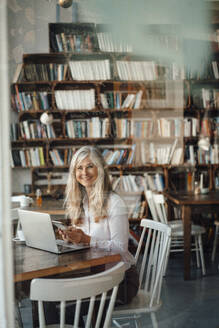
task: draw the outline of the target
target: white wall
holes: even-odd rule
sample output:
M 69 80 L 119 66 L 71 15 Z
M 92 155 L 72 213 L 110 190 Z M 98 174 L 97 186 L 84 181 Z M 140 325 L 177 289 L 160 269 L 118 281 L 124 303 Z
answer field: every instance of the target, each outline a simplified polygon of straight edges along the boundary
M 52 22 L 56 22 L 56 0 L 8 0 L 8 35 L 9 57 L 9 79 L 12 80 L 17 64 L 22 62 L 22 57 L 24 53 L 34 53 L 49 52 L 49 40 L 48 23 Z M 26 169 L 12 169 L 12 192 L 23 192 L 23 185 L 27 183 L 31 183 L 31 177 L 30 170 Z M 72 20 L 72 8 L 65 9 L 60 7 L 60 21 L 69 22 Z M 11 112 L 11 121 L 13 122 L 17 120 L 17 114 Z

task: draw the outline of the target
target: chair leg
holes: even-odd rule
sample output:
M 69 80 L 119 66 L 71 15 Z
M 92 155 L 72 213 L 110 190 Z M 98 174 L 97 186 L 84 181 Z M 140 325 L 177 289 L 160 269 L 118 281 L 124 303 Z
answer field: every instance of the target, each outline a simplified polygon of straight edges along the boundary
M 204 275 L 206 274 L 206 270 L 205 266 L 204 255 L 203 250 L 202 237 L 200 234 L 198 237 L 199 248 L 201 261 L 202 273 Z
M 15 317 L 16 327 L 23 328 L 23 324 L 20 310 L 19 306 L 19 302 L 17 301 L 15 301 Z
M 117 321 L 118 320 L 112 320 L 113 323 L 116 327 L 121 328 L 122 328 L 122 324 L 121 326 Z
M 150 315 L 151 315 L 151 319 L 153 328 L 158 328 L 158 324 L 155 313 L 153 312 L 151 312 Z
M 196 255 L 197 267 L 200 268 L 200 264 L 199 253 L 199 247 L 198 240 L 199 236 L 194 236 L 195 240 L 195 247 L 196 251 L 195 249 Z
M 171 242 L 170 240 L 169 242 L 168 249 L 166 255 L 165 264 L 164 265 L 163 276 L 167 275 L 166 274 L 167 267 L 169 259 L 170 254 Z
M 217 243 L 218 237 L 219 227 L 217 224 L 215 231 L 215 233 L 213 245 L 212 255 L 211 258 L 212 262 L 214 262 L 215 258 Z

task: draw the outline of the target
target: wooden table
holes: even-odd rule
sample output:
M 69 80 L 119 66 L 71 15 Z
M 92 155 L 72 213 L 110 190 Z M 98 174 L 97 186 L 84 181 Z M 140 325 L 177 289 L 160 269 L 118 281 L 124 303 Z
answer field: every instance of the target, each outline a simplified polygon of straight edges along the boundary
M 36 249 L 28 247 L 27 246 L 14 243 L 14 282 L 20 282 L 30 280 L 37 277 L 43 277 L 56 274 L 73 271 L 96 267 L 111 263 L 117 262 L 121 260 L 121 255 L 117 253 L 104 250 L 91 248 L 72 252 L 59 255 Z
M 22 209 L 29 209 L 27 210 L 42 212 L 47 213 L 51 215 L 65 215 L 64 200 L 47 199 L 43 199 L 41 207 L 37 206 L 35 202 L 34 203 L 32 206 L 26 207 Z
M 219 203 L 219 191 L 212 191 L 206 194 L 199 194 L 195 195 L 194 193 L 179 193 L 165 192 L 165 195 L 170 203 L 175 206 L 180 206 L 182 210 L 182 218 L 184 226 L 184 279 L 186 280 L 190 279 L 190 272 L 191 250 L 191 229 L 192 211 L 196 210 L 196 211 L 200 212 L 205 211 L 218 213 Z

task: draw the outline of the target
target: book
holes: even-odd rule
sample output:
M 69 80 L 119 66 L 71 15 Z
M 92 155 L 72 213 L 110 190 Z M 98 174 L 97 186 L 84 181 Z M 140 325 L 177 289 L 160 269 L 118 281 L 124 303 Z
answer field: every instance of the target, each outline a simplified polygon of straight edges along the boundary
M 141 103 L 143 92 L 142 90 L 139 90 L 136 94 L 134 106 L 133 108 L 135 109 L 139 109 L 141 107 Z
M 176 139 L 173 144 L 170 151 L 170 154 L 169 154 L 167 162 L 168 164 L 171 163 L 172 158 L 177 145 L 178 140 Z
M 12 81 L 12 83 L 16 83 L 21 81 L 23 78 L 23 63 L 19 63 L 16 68 Z
M 117 161 L 120 155 L 120 150 L 115 150 L 112 155 L 110 159 L 108 161 L 108 165 L 111 165 L 116 164 Z
M 136 97 L 135 94 L 128 94 L 124 101 L 123 100 L 122 108 L 132 108 L 133 103 L 134 105 L 135 97 Z

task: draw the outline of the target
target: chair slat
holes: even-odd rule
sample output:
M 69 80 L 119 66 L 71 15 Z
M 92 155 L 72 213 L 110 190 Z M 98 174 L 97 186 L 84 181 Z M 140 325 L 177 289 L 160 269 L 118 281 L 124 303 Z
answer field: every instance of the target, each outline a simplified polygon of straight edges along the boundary
M 91 326 L 93 312 L 95 303 L 95 296 L 92 296 L 90 299 L 89 308 L 87 316 L 86 324 L 85 328 L 90 328 Z

